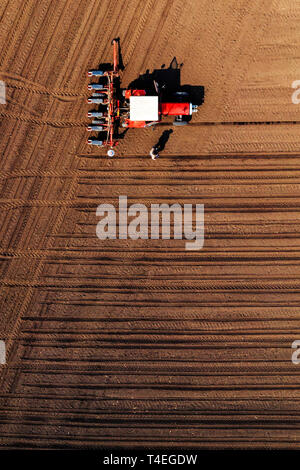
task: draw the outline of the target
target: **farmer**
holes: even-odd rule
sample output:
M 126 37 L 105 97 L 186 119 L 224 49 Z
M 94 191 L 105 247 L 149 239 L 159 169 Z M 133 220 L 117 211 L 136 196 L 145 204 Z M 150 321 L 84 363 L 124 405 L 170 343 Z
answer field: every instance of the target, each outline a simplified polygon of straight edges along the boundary
M 149 153 L 152 159 L 153 160 L 154 160 L 159 157 L 158 148 L 155 146 L 151 148 L 150 153 Z
M 160 137 L 158 141 L 152 148 L 150 151 L 150 155 L 153 160 L 154 160 L 159 157 L 159 152 L 164 150 L 166 144 L 170 136 L 173 132 L 172 128 L 168 130 L 165 130 L 161 136 Z

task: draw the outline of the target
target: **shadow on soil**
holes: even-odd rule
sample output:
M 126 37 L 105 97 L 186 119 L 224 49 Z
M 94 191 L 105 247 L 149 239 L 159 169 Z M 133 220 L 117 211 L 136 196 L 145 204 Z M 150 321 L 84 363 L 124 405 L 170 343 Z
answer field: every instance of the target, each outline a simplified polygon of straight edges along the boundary
M 132 89 L 145 89 L 148 94 L 157 94 L 157 90 L 155 87 L 155 82 L 157 83 L 159 91 L 163 92 L 165 99 L 172 100 L 174 92 L 185 92 L 189 94 L 190 100 L 194 105 L 200 106 L 204 103 L 205 95 L 205 90 L 204 86 L 197 86 L 186 84 L 181 86 L 181 69 L 184 64 L 177 61 L 176 57 L 174 57 L 168 67 L 163 63 L 160 69 L 156 69 L 151 72 L 148 70 L 130 83 L 127 88 Z M 123 60 L 121 46 L 120 42 L 120 38 L 116 38 L 119 44 L 119 58 L 118 56 L 120 70 L 124 71 L 125 67 Z M 99 69 L 106 71 L 112 68 L 112 63 L 99 63 Z
M 168 67 L 163 64 L 160 69 L 155 69 L 151 74 L 148 69 L 145 74 L 141 74 L 138 78 L 134 80 L 129 84 L 128 88 L 135 89 L 145 89 L 150 94 L 157 94 L 157 91 L 155 87 L 155 81 L 158 85 L 159 90 L 163 91 L 164 95 L 168 100 L 172 100 L 172 95 L 176 92 L 188 92 L 191 102 L 195 105 L 199 106 L 204 103 L 205 91 L 204 86 L 196 86 L 187 84 L 185 85 L 181 85 L 181 70 L 183 63 L 179 64 L 175 56 Z
M 168 130 L 165 130 L 160 137 L 158 141 L 154 146 L 158 153 L 159 152 L 163 151 L 170 137 L 170 136 L 173 132 L 172 128 Z

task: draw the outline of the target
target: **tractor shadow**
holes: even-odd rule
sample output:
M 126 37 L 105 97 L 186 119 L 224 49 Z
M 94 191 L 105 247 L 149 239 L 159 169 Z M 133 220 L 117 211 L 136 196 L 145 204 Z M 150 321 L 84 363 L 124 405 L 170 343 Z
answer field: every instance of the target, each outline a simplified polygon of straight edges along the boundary
M 164 97 L 169 100 L 172 100 L 174 93 L 179 91 L 188 93 L 193 104 L 200 106 L 204 103 L 205 95 L 205 90 L 204 86 L 197 86 L 186 84 L 181 86 L 181 70 L 183 63 L 179 64 L 175 56 L 168 67 L 163 64 L 160 69 L 155 69 L 151 74 L 149 69 L 143 74 L 129 84 L 128 88 L 133 89 L 141 89 L 146 90 L 147 94 L 152 94 L 156 95 L 157 91 L 155 87 L 155 82 L 157 83 L 160 90 L 164 92 Z

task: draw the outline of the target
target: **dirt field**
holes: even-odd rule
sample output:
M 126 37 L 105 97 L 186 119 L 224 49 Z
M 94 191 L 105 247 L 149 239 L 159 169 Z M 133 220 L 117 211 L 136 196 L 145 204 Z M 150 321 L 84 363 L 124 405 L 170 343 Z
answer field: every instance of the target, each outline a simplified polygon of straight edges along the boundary
M 292 342 L 299 339 L 300 299 L 300 105 L 292 104 L 292 82 L 300 79 L 300 1 L 289 0 L 1 0 L 0 5 L 0 79 L 7 83 L 7 105 L 0 105 L 1 199 L 2 214 L 1 255 L 0 339 L 5 339 L 8 349 L 7 366 L 0 366 L 0 443 L 3 448 L 56 448 L 147 445 L 210 448 L 300 448 L 300 366 L 291 364 Z M 124 64 L 123 81 L 124 87 L 146 71 L 169 66 L 174 56 L 181 65 L 181 83 L 205 87 L 205 101 L 189 127 L 174 129 L 160 158 L 153 163 L 147 153 L 167 127 L 130 130 L 119 145 L 116 159 L 107 159 L 104 151 L 86 146 L 87 70 L 112 59 L 111 39 L 120 36 Z M 119 195 L 127 195 L 129 203 L 205 203 L 205 245 L 201 251 L 186 251 L 182 240 L 99 240 L 96 236 L 96 207 L 102 203 L 117 203 Z

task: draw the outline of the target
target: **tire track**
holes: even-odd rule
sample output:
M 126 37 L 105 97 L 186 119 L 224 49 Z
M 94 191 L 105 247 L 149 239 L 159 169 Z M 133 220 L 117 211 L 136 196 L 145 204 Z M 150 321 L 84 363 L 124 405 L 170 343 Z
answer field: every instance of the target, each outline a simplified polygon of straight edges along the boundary
M 57 128 L 63 128 L 82 127 L 86 127 L 88 124 L 88 122 L 84 122 L 80 121 L 78 122 L 70 121 L 48 120 L 50 119 L 34 118 L 30 117 L 2 111 L 0 111 L 0 116 L 18 121 L 31 123 L 33 124 L 42 125 L 46 125 Z
M 56 89 L 48 89 L 44 86 L 37 82 L 32 81 L 24 77 L 0 70 L 0 77 L 5 79 L 8 88 L 11 88 L 26 91 L 30 93 L 43 94 L 53 96 L 61 99 L 70 97 L 71 98 L 84 98 L 89 96 L 89 92 L 83 93 L 80 91 L 66 91 L 64 88 L 55 90 Z M 7 79 L 18 82 L 16 83 L 10 83 Z M 21 82 L 21 84 L 18 83 Z M 25 85 L 22 84 L 25 83 Z

